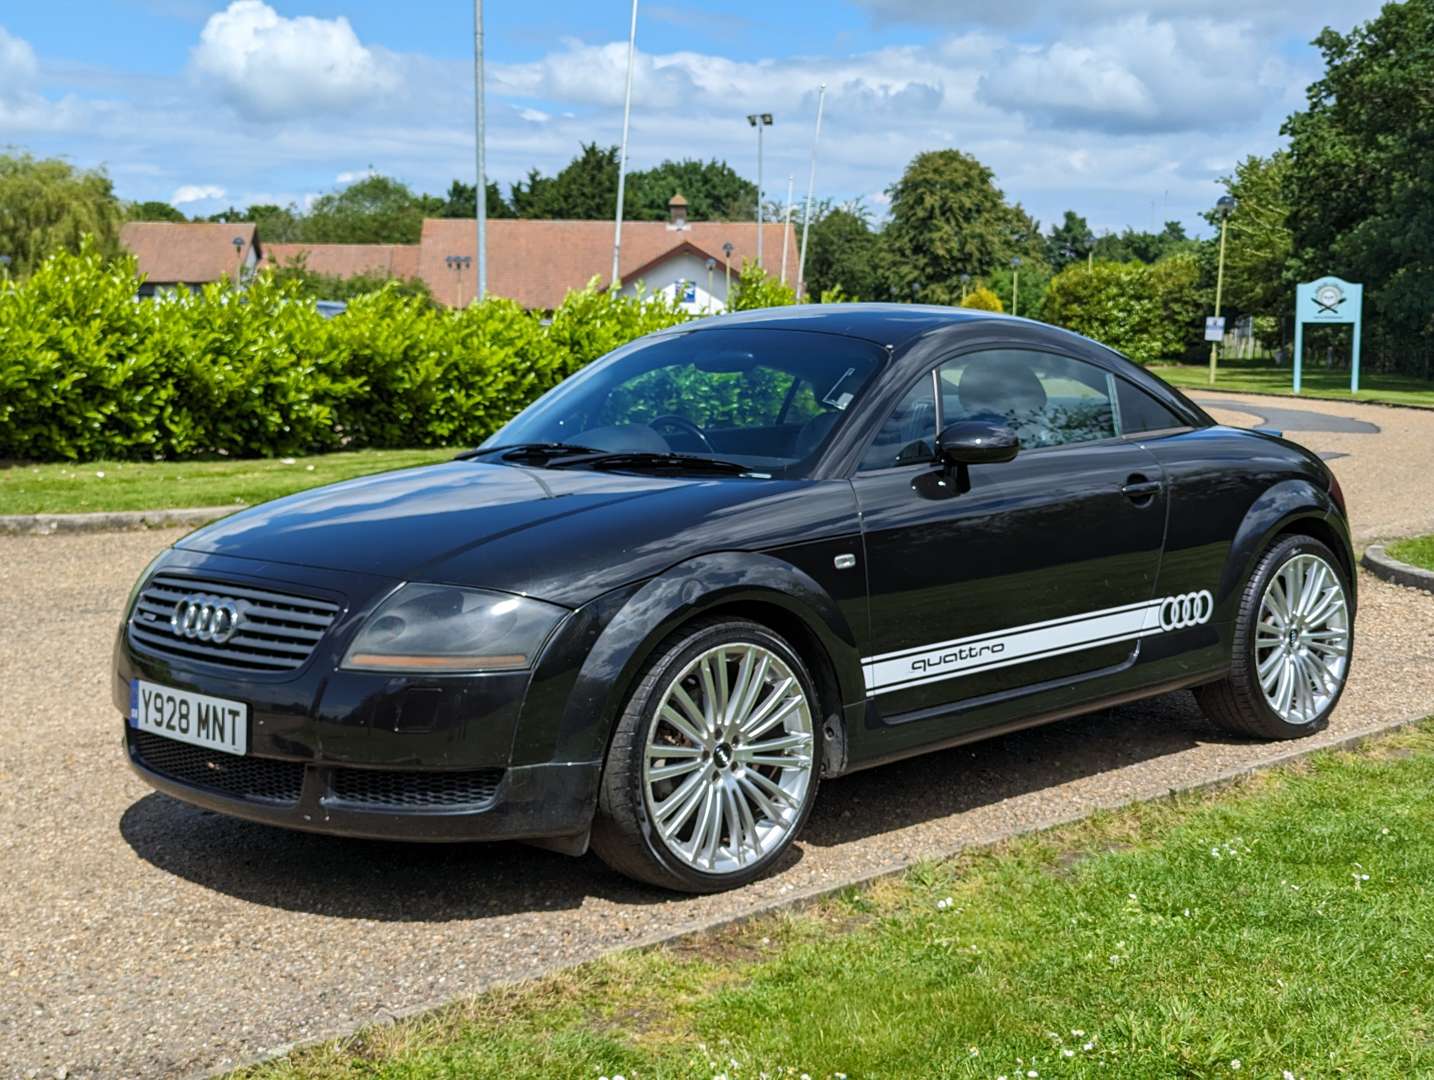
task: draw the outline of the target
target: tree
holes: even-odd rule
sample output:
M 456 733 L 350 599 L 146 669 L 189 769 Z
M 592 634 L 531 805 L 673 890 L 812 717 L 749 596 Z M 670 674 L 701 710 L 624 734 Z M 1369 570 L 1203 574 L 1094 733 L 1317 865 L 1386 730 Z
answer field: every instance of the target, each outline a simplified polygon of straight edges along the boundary
M 1325 73 L 1307 91 L 1308 108 L 1289 117 L 1282 130 L 1289 138 L 1290 164 L 1285 186 L 1289 199 L 1294 271 L 1299 280 L 1332 273 L 1366 285 L 1366 319 L 1376 350 L 1391 366 L 1411 370 L 1427 367 L 1434 321 L 1434 149 L 1434 1 L 1414 0 L 1401 4 L 1386 4 L 1377 17 L 1344 35 L 1328 28 L 1314 40 L 1324 57 Z
M 1121 262 L 1138 261 L 1148 264 L 1152 264 L 1178 251 L 1193 251 L 1198 244 L 1187 236 L 1183 226 L 1177 221 L 1167 221 L 1160 232 L 1156 233 L 1128 228 L 1118 235 L 1109 233 L 1096 239 L 1093 247 L 1094 257 L 1098 261 Z
M 126 221 L 185 223 L 189 221 L 188 216 L 168 202 L 150 200 L 125 205 L 125 217 Z
M 206 220 L 210 222 L 254 222 L 261 243 L 280 243 L 297 241 L 301 238 L 302 214 L 294 204 L 284 207 L 273 204 L 255 204 L 242 210 L 232 207 L 218 214 L 210 215 Z
M 1095 236 L 1085 218 L 1072 210 L 1066 210 L 1060 225 L 1053 225 L 1046 241 L 1046 259 L 1057 272 L 1073 261 L 1085 261 L 1095 246 Z
M 312 243 L 384 243 L 411 244 L 419 242 L 424 217 L 438 213 L 444 202 L 432 196 L 416 195 L 403 183 L 387 176 L 372 174 L 337 192 L 324 195 L 315 200 L 308 214 L 300 218 L 297 239 Z
M 795 293 L 792 287 L 781 283 L 778 279 L 770 276 L 753 261 L 744 260 L 738 278 L 733 287 L 733 295 L 728 303 L 729 310 L 747 310 L 795 304 Z
M 687 213 L 690 220 L 747 220 L 754 216 L 757 193 L 755 184 L 739 175 L 726 163 L 715 159 L 705 162 L 686 158 L 681 161 L 665 161 L 651 169 L 632 172 L 627 179 L 624 217 L 630 220 L 667 220 L 668 201 L 679 192 L 688 202 Z
M 80 170 L 60 159 L 38 160 L 27 154 L 11 155 L 0 154 L 0 254 L 10 258 L 9 275 L 27 276 L 50 255 L 60 251 L 80 253 L 86 235 L 92 238 L 95 250 L 106 257 L 118 254 L 122 208 L 108 177 L 101 170 Z
M 1290 159 L 1288 152 L 1278 151 L 1267 158 L 1251 155 L 1236 165 L 1234 173 L 1220 181 L 1238 203 L 1228 219 L 1223 300 L 1235 311 L 1285 320 L 1292 312 L 1293 296 L 1291 272 L 1292 238 L 1289 224 L 1290 206 L 1286 196 Z M 1206 212 L 1206 220 L 1218 230 L 1220 222 L 1214 210 Z M 1216 245 L 1211 244 L 1207 258 L 1214 260 Z
M 1052 279 L 1044 297 L 1042 316 L 1046 321 L 1081 333 L 1119 350 L 1139 362 L 1183 357 L 1198 343 L 1202 326 L 1199 318 L 1207 302 L 1201 287 L 1198 257 L 1193 252 L 1182 252 L 1151 266 L 1137 260 L 1124 263 L 1097 262 L 1089 269 L 1082 263 L 1071 263 Z
M 595 142 L 582 145 L 579 155 L 553 177 L 545 177 L 536 169 L 530 170 L 526 183 L 520 181 L 512 186 L 510 193 L 512 208 L 518 218 L 593 220 L 613 217 L 616 204 L 618 150 L 616 146 L 601 148 Z
M 826 213 L 811 225 L 806 273 L 808 293 L 818 295 L 838 287 L 846 298 L 871 300 L 880 296 L 880 281 L 878 261 L 879 236 L 871 228 L 866 218 L 853 209 L 836 209 Z
M 993 180 L 992 171 L 969 155 L 953 149 L 921 153 L 909 164 L 900 180 L 886 191 L 891 199 L 891 220 L 883 234 L 883 275 L 888 293 L 896 299 L 912 298 L 939 303 L 953 303 L 960 299 L 960 275 L 983 276 L 1002 263 L 1013 249 L 1013 214 Z
M 476 219 L 476 184 L 468 184 L 455 179 L 451 184 L 438 216 L 451 219 Z M 515 216 L 512 209 L 503 198 L 497 182 L 487 183 L 486 213 L 489 218 L 511 218 Z

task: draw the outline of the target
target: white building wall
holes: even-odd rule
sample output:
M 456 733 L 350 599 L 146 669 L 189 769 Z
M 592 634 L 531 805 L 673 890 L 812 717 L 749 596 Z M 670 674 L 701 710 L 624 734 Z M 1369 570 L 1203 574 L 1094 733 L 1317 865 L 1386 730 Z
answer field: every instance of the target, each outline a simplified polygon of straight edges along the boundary
M 626 295 L 635 295 L 640 285 L 647 295 L 662 295 L 671 299 L 676 293 L 680 282 L 688 283 L 684 293 L 688 298 L 681 303 L 682 308 L 693 315 L 716 314 L 726 310 L 727 291 L 724 265 L 720 261 L 711 273 L 711 293 L 708 292 L 708 272 L 705 259 L 685 250 L 649 268 L 641 281 L 624 281 L 622 292 Z M 738 270 L 733 267 L 734 280 Z

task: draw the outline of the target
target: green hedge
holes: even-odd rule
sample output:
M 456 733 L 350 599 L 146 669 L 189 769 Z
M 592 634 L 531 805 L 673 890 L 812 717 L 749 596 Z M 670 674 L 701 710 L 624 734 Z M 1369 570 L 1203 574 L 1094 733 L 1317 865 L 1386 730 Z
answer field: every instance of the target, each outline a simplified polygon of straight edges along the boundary
M 24 282 L 0 285 L 0 459 L 36 461 L 281 455 L 332 450 L 476 444 L 549 387 L 626 340 L 684 320 L 682 310 L 660 300 L 624 298 L 591 287 L 570 293 L 549 324 L 508 300 L 492 300 L 457 311 L 442 310 L 391 287 L 353 300 L 344 316 L 325 321 L 295 287 L 263 274 L 241 293 L 217 284 L 196 295 L 137 302 L 132 260 L 107 261 L 92 252 L 54 255 Z
M 1054 276 L 1044 297 L 1041 316 L 1045 321 L 1076 331 L 1111 347 L 1140 362 L 1181 357 L 1198 345 L 1203 333 L 1203 303 L 1199 285 L 1199 265 L 1194 255 L 1178 254 L 1154 263 L 1096 263 L 1090 268 L 1077 262 Z

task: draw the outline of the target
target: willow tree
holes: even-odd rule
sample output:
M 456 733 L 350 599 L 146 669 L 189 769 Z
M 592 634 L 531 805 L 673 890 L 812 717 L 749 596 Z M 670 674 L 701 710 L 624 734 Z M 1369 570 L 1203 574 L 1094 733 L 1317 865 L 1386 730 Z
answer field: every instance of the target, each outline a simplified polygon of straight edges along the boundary
M 80 252 L 85 236 L 92 237 L 96 250 L 108 257 L 118 253 L 122 208 L 108 177 L 101 170 L 81 170 L 60 159 L 36 159 L 27 154 L 10 155 L 0 154 L 0 256 L 9 256 L 8 274 L 27 277 L 46 257 L 58 251 Z

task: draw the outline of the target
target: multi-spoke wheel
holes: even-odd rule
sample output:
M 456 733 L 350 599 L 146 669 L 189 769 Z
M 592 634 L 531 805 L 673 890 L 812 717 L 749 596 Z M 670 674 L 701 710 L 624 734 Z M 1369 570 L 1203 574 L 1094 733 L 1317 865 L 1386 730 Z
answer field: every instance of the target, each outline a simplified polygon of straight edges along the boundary
M 726 621 L 695 626 L 664 649 L 630 699 L 609 755 L 593 838 L 594 849 L 616 869 L 647 881 L 691 891 L 715 891 L 744 883 L 766 870 L 792 842 L 810 810 L 818 780 L 820 740 L 812 683 L 800 659 L 781 638 L 753 622 Z
M 1305 536 L 1290 536 L 1275 544 L 1260 562 L 1244 590 L 1235 628 L 1235 645 L 1230 675 L 1219 683 L 1200 688 L 1199 697 L 1207 714 L 1232 730 L 1269 738 L 1295 738 L 1324 728 L 1346 682 L 1353 641 L 1352 605 L 1346 576 L 1334 554 L 1324 544 Z

